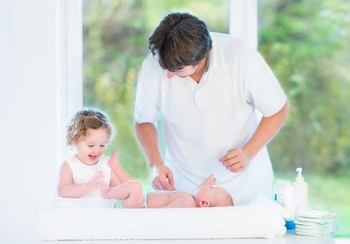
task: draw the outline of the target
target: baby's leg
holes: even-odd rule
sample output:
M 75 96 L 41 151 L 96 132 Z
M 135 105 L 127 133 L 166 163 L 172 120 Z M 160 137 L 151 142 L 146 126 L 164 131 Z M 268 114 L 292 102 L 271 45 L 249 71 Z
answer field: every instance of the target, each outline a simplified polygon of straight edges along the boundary
M 103 181 L 99 181 L 98 184 L 98 188 L 99 188 L 101 192 L 103 197 L 106 198 L 107 198 L 109 190 L 110 190 L 110 186 L 105 182 Z

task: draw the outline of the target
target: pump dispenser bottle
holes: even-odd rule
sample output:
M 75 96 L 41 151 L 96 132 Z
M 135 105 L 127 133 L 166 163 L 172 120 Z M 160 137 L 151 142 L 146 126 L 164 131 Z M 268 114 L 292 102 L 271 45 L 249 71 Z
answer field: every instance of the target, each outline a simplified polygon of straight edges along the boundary
M 295 198 L 296 212 L 295 214 L 297 217 L 298 213 L 296 213 L 300 210 L 306 210 L 308 207 L 308 187 L 307 183 L 304 182 L 304 178 L 301 173 L 302 173 L 302 168 L 298 168 L 295 170 L 299 173 L 298 174 L 296 178 L 295 183 L 293 183 L 295 190 Z

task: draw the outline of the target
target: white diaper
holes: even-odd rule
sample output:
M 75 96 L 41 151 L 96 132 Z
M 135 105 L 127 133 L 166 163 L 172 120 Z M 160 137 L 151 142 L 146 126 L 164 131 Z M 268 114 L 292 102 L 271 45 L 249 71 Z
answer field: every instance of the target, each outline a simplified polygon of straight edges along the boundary
M 124 199 L 116 199 L 112 204 L 112 208 L 123 208 L 123 205 Z M 147 194 L 145 194 L 143 198 L 143 202 L 141 208 L 148 208 L 148 203 L 147 205 L 148 201 Z

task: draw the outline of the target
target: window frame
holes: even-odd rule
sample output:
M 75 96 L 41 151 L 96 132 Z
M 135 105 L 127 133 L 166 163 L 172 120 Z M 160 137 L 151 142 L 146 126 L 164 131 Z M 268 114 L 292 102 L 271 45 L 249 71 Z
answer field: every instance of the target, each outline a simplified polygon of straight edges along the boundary
M 257 50 L 258 46 L 258 0 L 229 0 L 229 13 L 228 11 L 229 19 L 229 34 L 236 36 L 245 41 L 253 48 Z
M 83 105 L 83 24 L 83 7 L 82 0 L 77 0 L 73 1 L 69 0 L 56 1 L 57 15 L 59 19 L 57 22 L 58 41 L 59 45 L 57 47 L 58 59 L 57 66 L 57 78 L 59 81 L 57 84 L 57 90 L 59 102 L 57 104 L 58 118 L 60 118 L 59 128 L 57 130 L 57 137 L 59 141 L 58 146 L 58 151 L 60 156 L 68 155 L 68 150 L 65 141 L 65 126 L 69 120 Z
M 61 34 L 61 42 L 59 53 L 63 54 L 60 58 L 59 67 L 62 83 L 61 81 L 58 90 L 62 92 L 60 93 L 61 101 L 59 110 L 61 114 L 61 121 L 64 126 L 71 116 L 77 111 L 83 107 L 83 96 L 84 98 L 83 84 L 83 4 L 82 0 L 71 1 L 69 0 L 58 1 L 58 15 L 61 19 L 58 29 Z M 258 0 L 228 0 L 229 30 L 229 34 L 236 36 L 246 41 L 252 47 L 257 49 L 258 37 Z M 65 153 L 64 133 L 65 127 L 61 126 L 62 129 L 58 130 L 58 135 L 60 139 L 60 144 L 62 148 L 58 151 Z

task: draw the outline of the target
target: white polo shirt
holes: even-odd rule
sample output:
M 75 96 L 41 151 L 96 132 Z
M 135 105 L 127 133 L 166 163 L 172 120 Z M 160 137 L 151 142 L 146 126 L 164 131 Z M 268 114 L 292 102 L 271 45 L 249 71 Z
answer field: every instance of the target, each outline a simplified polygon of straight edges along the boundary
M 251 137 L 260 122 L 259 112 L 264 116 L 270 116 L 278 112 L 286 102 L 286 96 L 280 85 L 259 53 L 233 37 L 225 34 L 211 33 L 213 44 L 209 57 L 208 69 L 198 84 L 189 77 L 183 78 L 176 76 L 167 79 L 167 71 L 162 69 L 154 57 L 150 54 L 144 61 L 138 79 L 135 107 L 135 120 L 139 123 L 147 122 L 156 123 L 162 114 L 164 118 L 164 124 L 167 147 L 165 162 L 174 172 L 176 190 L 182 190 L 193 194 L 199 184 L 212 173 L 217 180 L 217 186 L 225 187 L 234 196 L 240 193 L 260 193 L 270 198 L 273 176 L 271 163 L 265 146 L 253 159 L 245 171 L 237 173 L 230 172 L 217 160 L 229 150 L 235 148 L 242 148 Z

